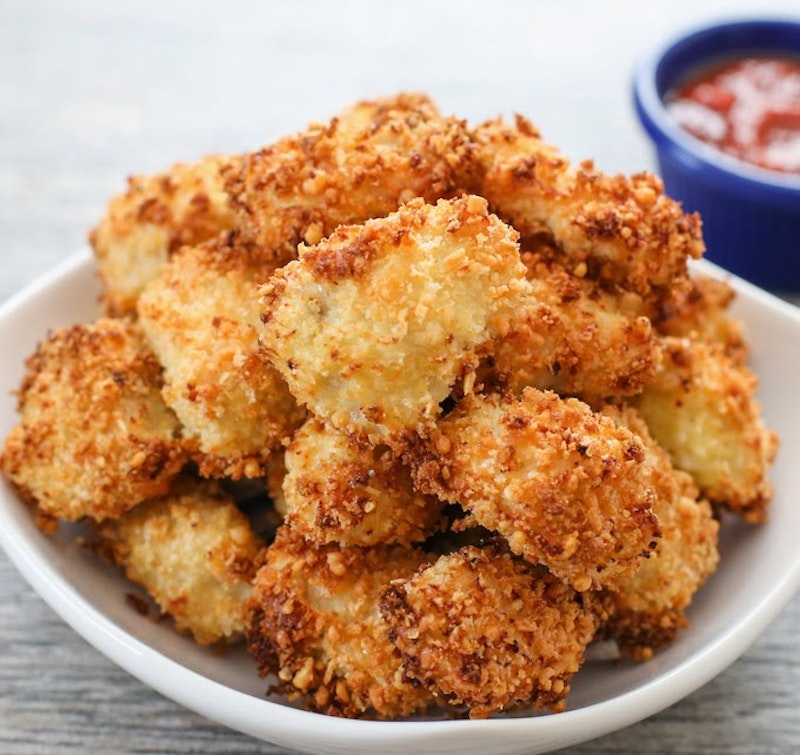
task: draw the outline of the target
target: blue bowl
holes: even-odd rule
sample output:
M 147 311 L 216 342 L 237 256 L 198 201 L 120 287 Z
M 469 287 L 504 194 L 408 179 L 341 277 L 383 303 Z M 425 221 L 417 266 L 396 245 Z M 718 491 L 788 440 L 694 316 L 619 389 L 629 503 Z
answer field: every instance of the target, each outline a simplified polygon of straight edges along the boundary
M 769 171 L 741 161 L 694 137 L 682 129 L 666 110 L 663 100 L 667 91 L 697 69 L 721 59 L 756 53 L 800 56 L 800 21 L 770 20 L 750 20 L 721 23 L 689 32 L 663 46 L 638 66 L 634 77 L 634 100 L 639 119 L 655 146 L 659 168 L 667 193 L 681 202 L 686 210 L 700 212 L 708 259 L 764 288 L 789 294 L 800 293 L 800 175 Z

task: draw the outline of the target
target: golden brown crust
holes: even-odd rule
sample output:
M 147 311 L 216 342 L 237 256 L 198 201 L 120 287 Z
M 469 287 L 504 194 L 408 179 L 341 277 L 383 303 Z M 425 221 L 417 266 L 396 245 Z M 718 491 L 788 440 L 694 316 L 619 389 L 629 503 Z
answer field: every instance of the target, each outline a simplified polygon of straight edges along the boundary
M 26 363 L 27 370 L 18 394 L 19 423 L 7 437 L 0 461 L 0 466 L 9 480 L 46 515 L 68 520 L 90 517 L 97 520 L 118 516 L 143 500 L 165 493 L 187 458 L 179 438 L 179 423 L 160 398 L 161 369 L 136 326 L 128 322 L 104 319 L 90 325 L 77 325 L 52 331 Z
M 337 542 L 343 545 L 369 546 L 384 543 L 410 544 L 422 541 L 442 526 L 441 502 L 433 496 L 426 496 L 414 491 L 410 474 L 396 453 L 386 446 L 373 447 L 360 443 L 326 426 L 316 418 L 310 418 L 294 435 L 285 455 L 287 473 L 283 485 L 287 521 L 293 529 L 307 539 L 322 543 Z
M 285 458 L 285 450 L 282 448 L 273 452 L 267 459 L 265 465 L 266 472 L 265 477 L 265 484 L 268 495 L 278 516 L 282 520 L 285 518 L 287 510 L 286 500 L 283 491 L 283 485 L 287 472 Z
M 199 644 L 232 643 L 244 637 L 244 605 L 251 592 L 251 582 L 256 572 L 264 544 L 252 530 L 247 518 L 237 509 L 232 499 L 211 482 L 181 481 L 169 495 L 143 503 L 117 520 L 108 520 L 100 526 L 97 535 L 100 549 L 123 568 L 128 579 L 143 586 L 164 612 L 172 617 L 177 631 L 190 633 Z
M 654 510 L 658 517 L 662 535 L 654 552 L 644 560 L 635 572 L 621 580 L 616 591 L 606 591 L 602 598 L 608 614 L 604 632 L 616 640 L 622 653 L 646 660 L 659 648 L 675 639 L 677 632 L 688 624 L 685 612 L 696 592 L 716 569 L 719 560 L 718 545 L 719 524 L 706 500 L 698 498 L 698 491 L 688 474 L 674 469 L 668 455 L 652 438 L 641 416 L 632 408 L 607 406 L 603 412 L 617 423 L 636 433 L 646 448 L 646 462 L 651 470 L 650 480 L 656 492 Z
M 691 280 L 689 288 L 678 289 L 661 304 L 660 312 L 651 314 L 655 327 L 665 335 L 722 344 L 729 357 L 738 364 L 745 364 L 749 350 L 742 323 L 730 314 L 729 309 L 735 297 L 735 292 L 726 281 L 702 275 L 696 275 Z
M 245 157 L 241 164 L 226 172 L 226 185 L 236 207 L 239 226 L 248 239 L 283 263 L 293 258 L 299 243 L 314 244 L 340 226 L 385 216 L 410 199 L 420 197 L 429 202 L 456 194 L 465 181 L 461 178 L 471 170 L 470 145 L 463 122 L 440 116 L 432 102 L 422 95 L 404 95 L 394 98 L 359 103 L 325 124 L 313 124 L 298 135 L 288 137 Z
M 137 298 L 149 281 L 156 277 L 167 260 L 183 245 L 196 245 L 234 227 L 234 217 L 229 198 L 223 187 L 222 169 L 237 164 L 238 158 L 213 155 L 194 163 L 178 163 L 162 173 L 130 177 L 126 193 L 113 197 L 104 216 L 90 233 L 89 239 L 96 258 L 100 276 L 105 288 L 103 302 L 106 313 L 112 316 L 130 315 L 134 313 Z
M 572 275 L 555 263 L 546 263 L 539 256 L 527 254 L 522 256 L 528 269 L 529 290 L 521 296 L 506 332 L 495 340 L 489 368 L 485 370 L 482 379 L 518 393 L 526 386 L 554 390 L 563 395 L 574 395 L 593 402 L 612 396 L 635 395 L 651 380 L 661 359 L 660 344 L 648 318 L 623 311 L 618 298 L 602 290 L 595 282 Z
M 253 477 L 263 476 L 269 456 L 305 417 L 280 375 L 261 357 L 258 339 L 261 326 L 257 290 L 273 271 L 272 264 L 253 257 L 251 250 L 237 243 L 235 237 L 220 237 L 198 247 L 184 247 L 146 288 L 138 301 L 139 323 L 164 368 L 165 380 L 163 395 L 182 423 L 185 437 L 197 447 L 194 456 L 204 476 Z
M 475 371 L 480 351 L 490 343 L 496 324 L 507 321 L 525 282 L 514 231 L 488 213 L 484 199 L 466 196 L 429 205 L 417 198 L 385 218 L 368 221 L 362 226 L 341 227 L 318 245 L 302 249 L 300 258 L 278 271 L 263 289 L 265 327 L 262 340 L 266 353 L 284 377 L 296 399 L 339 430 L 371 437 L 374 442 L 394 443 L 411 432 L 425 432 L 439 412 L 439 403 L 447 397 L 454 383 Z
M 541 563 L 579 590 L 615 585 L 624 575 L 631 573 L 655 546 L 659 534 L 658 521 L 653 512 L 654 498 L 644 463 L 644 449 L 636 437 L 576 399 L 563 399 L 552 393 L 526 388 L 519 399 L 495 395 L 466 397 L 439 424 L 426 450 L 413 460 L 416 485 L 470 511 L 477 523 L 504 536 L 512 550 L 534 563 Z
M 305 541 L 285 525 L 267 551 L 267 562 L 258 572 L 250 604 L 247 634 L 248 647 L 262 676 L 276 674 L 279 686 L 293 699 L 302 698 L 310 708 L 328 714 L 353 717 L 367 715 L 385 718 L 408 715 L 426 709 L 433 701 L 433 695 L 405 678 L 400 663 L 388 638 L 388 629 L 379 611 L 380 595 L 392 580 L 410 576 L 426 557 L 419 551 L 400 547 L 346 548 L 333 544 L 321 546 Z
M 664 340 L 664 362 L 654 380 L 635 401 L 653 436 L 670 454 L 675 466 L 691 474 L 703 496 L 723 504 L 752 523 L 765 521 L 772 490 L 767 474 L 777 450 L 777 436 L 765 428 L 760 408 L 755 396 L 758 381 L 748 368 L 735 362 L 727 355 L 725 345 L 666 336 Z
M 383 596 L 381 611 L 391 628 L 390 637 L 401 653 L 406 674 L 453 704 L 466 704 L 471 718 L 480 718 L 518 706 L 563 708 L 572 675 L 581 667 L 585 649 L 595 634 L 596 618 L 574 590 L 548 573 L 511 556 L 503 547 L 491 545 L 480 548 L 471 545 L 421 568 L 411 578 L 395 580 Z
M 519 115 L 512 127 L 499 119 L 476 126 L 472 133 L 482 174 L 479 187 L 474 190 L 488 199 L 494 211 L 518 229 L 523 238 L 543 234 L 552 239 L 559 256 L 558 261 L 571 271 L 582 272 L 604 283 L 617 285 L 646 297 L 660 298 L 664 290 L 686 281 L 686 257 L 700 257 L 704 251 L 699 216 L 684 214 L 678 203 L 664 195 L 661 180 L 650 174 L 642 173 L 631 176 L 611 176 L 598 171 L 589 160 L 574 166 L 552 146 L 545 143 L 534 126 Z

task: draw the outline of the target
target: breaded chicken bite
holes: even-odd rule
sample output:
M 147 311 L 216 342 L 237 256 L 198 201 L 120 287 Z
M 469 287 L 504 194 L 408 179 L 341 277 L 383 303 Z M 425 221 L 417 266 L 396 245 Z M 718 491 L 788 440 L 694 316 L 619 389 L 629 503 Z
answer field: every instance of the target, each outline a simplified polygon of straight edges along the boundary
M 645 463 L 652 468 L 651 480 L 657 492 L 654 509 L 659 519 L 662 536 L 650 557 L 644 560 L 635 572 L 622 580 L 615 592 L 608 591 L 601 597 L 609 613 L 604 631 L 616 640 L 621 652 L 642 659 L 649 658 L 655 650 L 674 640 L 679 630 L 689 624 L 684 612 L 697 591 L 715 570 L 719 561 L 718 543 L 719 523 L 706 499 L 698 499 L 698 491 L 687 473 L 674 469 L 668 455 L 651 437 L 644 421 L 633 408 L 608 406 L 603 410 L 605 414 L 638 435 L 647 450 Z
M 93 324 L 67 327 L 50 332 L 26 362 L 27 370 L 18 393 L 19 424 L 7 436 L 0 461 L 3 473 L 43 515 L 69 521 L 89 517 L 96 520 L 119 516 L 143 500 L 165 493 L 187 459 L 179 435 L 179 423 L 161 399 L 161 368 L 136 326 L 127 321 L 102 319 Z
M 429 95 L 421 92 L 400 92 L 396 94 L 369 100 L 361 100 L 345 108 L 335 116 L 337 131 L 340 136 L 355 138 L 379 127 L 402 115 L 413 116 L 423 121 L 434 121 L 442 116 L 439 108 Z
M 126 192 L 112 198 L 104 216 L 90 233 L 89 240 L 95 255 L 100 276 L 105 288 L 103 302 L 106 313 L 113 316 L 131 315 L 135 313 L 136 300 L 148 282 L 156 277 L 171 255 L 184 245 L 196 245 L 234 227 L 235 220 L 230 201 L 223 184 L 222 168 L 236 164 L 238 158 L 213 155 L 194 163 L 178 163 L 162 173 L 130 177 Z
M 262 676 L 276 674 L 279 687 L 293 699 L 302 698 L 312 709 L 328 714 L 353 717 L 367 715 L 383 718 L 406 716 L 428 708 L 434 697 L 418 685 L 406 680 L 379 609 L 380 595 L 392 580 L 410 577 L 426 557 L 421 551 L 395 546 L 365 548 L 316 545 L 305 541 L 289 527 L 283 526 L 267 552 L 267 560 L 256 576 L 254 592 L 249 604 L 248 647 Z
M 284 379 L 259 353 L 258 335 L 261 327 L 257 289 L 273 271 L 272 265 L 254 259 L 250 250 L 222 236 L 199 247 L 184 247 L 146 288 L 138 302 L 139 322 L 164 369 L 165 383 L 163 395 L 182 423 L 185 437 L 196 445 L 196 459 L 204 476 L 253 477 L 263 476 L 268 457 L 302 421 L 304 414 L 290 393 Z
M 752 523 L 765 522 L 772 490 L 767 474 L 777 451 L 777 437 L 765 427 L 756 396 L 757 380 L 747 367 L 736 363 L 727 356 L 724 345 L 667 337 L 664 341 L 664 362 L 655 378 L 634 401 L 656 441 L 668 451 L 675 466 L 689 473 L 705 498 L 723 504 Z
M 559 254 L 558 262 L 570 271 L 650 297 L 660 298 L 665 290 L 686 280 L 686 257 L 700 257 L 704 251 L 699 216 L 685 214 L 678 203 L 664 195 L 661 181 L 651 174 L 641 173 L 630 177 L 607 175 L 597 170 L 589 160 L 575 166 L 554 147 L 544 142 L 536 127 L 518 115 L 512 127 L 499 119 L 482 124 L 471 130 L 482 175 L 475 192 L 487 198 L 493 211 L 516 228 L 524 238 L 541 234 L 552 239 Z
M 265 543 L 252 531 L 248 518 L 239 511 L 232 499 L 211 482 L 180 481 L 168 495 L 143 503 L 117 520 L 107 520 L 97 530 L 97 548 L 122 568 L 128 579 L 144 587 L 163 612 L 172 617 L 177 631 L 190 633 L 199 644 L 230 643 L 243 639 L 245 627 L 245 603 L 252 591 L 252 584 Z
M 572 677 L 582 665 L 585 649 L 594 637 L 598 619 L 579 594 L 541 567 L 534 567 L 508 553 L 506 549 L 494 544 L 483 547 L 468 546 L 423 567 L 407 580 L 395 580 L 385 593 L 380 608 L 390 628 L 390 638 L 400 652 L 406 674 L 449 702 L 468 706 L 471 719 L 522 706 L 562 710 Z
M 689 288 L 675 290 L 674 295 L 662 303 L 660 312 L 651 316 L 658 331 L 666 335 L 722 344 L 726 353 L 735 363 L 744 364 L 749 351 L 742 323 L 730 314 L 730 307 L 735 297 L 735 291 L 726 281 L 703 275 L 695 275 L 691 279 Z
M 515 231 L 488 213 L 485 200 L 473 195 L 429 205 L 417 198 L 387 217 L 368 221 L 362 226 L 342 227 L 314 247 L 303 247 L 299 258 L 278 271 L 263 289 L 264 351 L 286 379 L 295 398 L 337 429 L 370 437 L 373 443 L 394 443 L 413 432 L 425 432 L 439 412 L 439 404 L 448 396 L 455 381 L 472 378 L 482 349 L 487 348 L 498 329 L 505 328 L 525 282 L 525 268 L 520 260 Z
M 429 202 L 456 194 L 464 186 L 463 178 L 472 168 L 465 123 L 440 116 L 432 102 L 422 95 L 401 96 L 356 104 L 325 124 L 311 124 L 305 132 L 284 138 L 256 152 L 246 155 L 241 164 L 226 171 L 226 185 L 238 214 L 237 224 L 247 239 L 283 263 L 295 257 L 298 243 L 314 244 L 341 225 L 357 223 L 394 212 L 399 205 L 418 196 Z
M 623 577 L 632 573 L 655 546 L 660 533 L 654 510 L 655 496 L 644 461 L 645 451 L 640 441 L 631 433 L 576 399 L 563 399 L 552 393 L 526 388 L 520 398 L 469 395 L 458 404 L 439 424 L 426 450 L 413 459 L 417 488 L 438 494 L 443 500 L 458 504 L 471 513 L 476 523 L 505 537 L 512 551 L 533 563 L 541 563 L 578 590 L 617 585 Z
M 373 447 L 359 442 L 327 426 L 317 418 L 310 418 L 295 434 L 284 455 L 287 472 L 283 485 L 287 523 L 307 539 L 322 543 L 336 542 L 345 545 L 409 544 L 423 541 L 441 525 L 443 504 L 434 496 L 426 496 L 414 491 L 410 473 L 396 453 L 386 446 Z
M 496 339 L 489 369 L 483 379 L 518 393 L 526 386 L 554 390 L 560 394 L 577 396 L 591 402 L 608 397 L 637 394 L 653 376 L 661 358 L 660 343 L 647 317 L 628 314 L 621 307 L 618 298 L 601 290 L 594 281 L 578 279 L 557 265 L 531 261 L 528 256 L 529 290 L 521 296 L 507 332 Z

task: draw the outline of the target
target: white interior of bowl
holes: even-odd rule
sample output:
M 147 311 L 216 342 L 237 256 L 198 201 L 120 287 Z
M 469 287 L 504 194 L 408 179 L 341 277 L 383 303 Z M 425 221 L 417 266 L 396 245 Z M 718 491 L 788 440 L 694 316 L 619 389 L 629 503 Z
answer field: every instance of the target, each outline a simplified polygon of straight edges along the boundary
M 744 319 L 752 346 L 754 368 L 761 379 L 761 398 L 767 423 L 781 435 L 782 446 L 772 477 L 777 492 L 769 525 L 753 528 L 727 518 L 724 526 L 721 566 L 690 608 L 691 627 L 671 646 L 643 665 L 604 659 L 601 652 L 575 677 L 567 713 L 475 721 L 422 720 L 398 722 L 352 721 L 312 714 L 263 697 L 268 681 L 259 679 L 242 649 L 218 656 L 132 610 L 125 597 L 133 589 L 111 568 L 75 544 L 79 526 L 62 527 L 57 537 L 46 537 L 36 528 L 29 511 L 6 483 L 0 489 L 0 542 L 25 578 L 66 622 L 112 660 L 163 694 L 208 717 L 253 736 L 312 752 L 540 752 L 593 738 L 653 714 L 701 686 L 744 652 L 800 588 L 800 551 L 795 543 L 800 527 L 800 507 L 796 500 L 800 482 L 800 429 L 796 383 L 800 368 L 800 311 L 736 279 L 733 283 L 739 292 L 736 313 Z M 4 436 L 15 421 L 14 389 L 19 385 L 23 361 L 50 327 L 95 319 L 99 292 L 90 255 L 84 251 L 0 308 L 0 341 L 4 346 L 4 359 L 0 369 L 0 430 Z M 726 275 L 704 262 L 700 269 Z

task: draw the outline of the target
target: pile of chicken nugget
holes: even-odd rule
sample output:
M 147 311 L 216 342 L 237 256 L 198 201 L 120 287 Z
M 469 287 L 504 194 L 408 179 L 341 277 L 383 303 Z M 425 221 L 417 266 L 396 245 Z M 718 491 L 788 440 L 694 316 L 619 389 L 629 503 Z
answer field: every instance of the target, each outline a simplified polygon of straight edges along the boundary
M 719 523 L 738 516 L 755 525 L 766 521 L 771 490 L 767 475 L 778 443 L 762 421 L 741 324 L 728 313 L 734 293 L 724 281 L 689 274 L 687 261 L 704 253 L 700 220 L 666 196 L 654 175 L 612 176 L 563 157 L 524 117 L 473 124 L 443 115 L 425 95 L 404 94 L 351 106 L 332 119 L 249 154 L 210 157 L 130 180 L 89 236 L 104 290 L 99 320 L 50 331 L 29 358 L 18 394 L 19 421 L 5 440 L 0 466 L 49 533 L 62 521 L 87 523 L 92 547 L 137 583 L 176 630 L 213 647 L 243 641 L 268 686 L 317 711 L 340 716 L 391 718 L 439 710 L 479 718 L 518 708 L 563 710 L 573 677 L 592 642 L 614 642 L 622 655 L 644 662 L 681 632 L 692 597 L 717 567 Z

